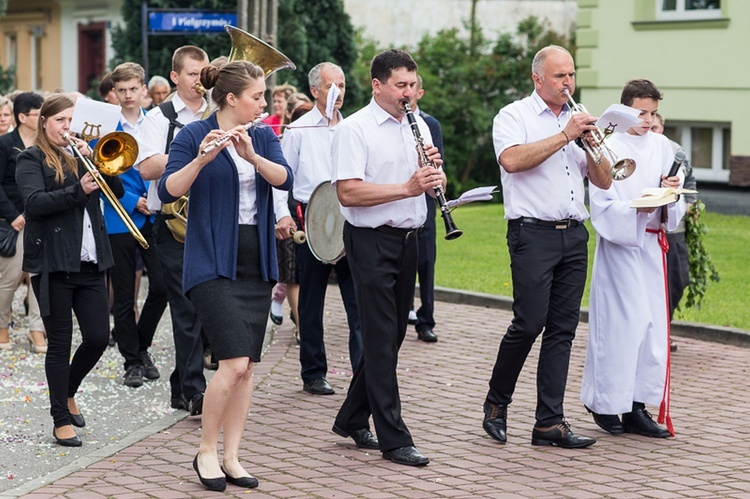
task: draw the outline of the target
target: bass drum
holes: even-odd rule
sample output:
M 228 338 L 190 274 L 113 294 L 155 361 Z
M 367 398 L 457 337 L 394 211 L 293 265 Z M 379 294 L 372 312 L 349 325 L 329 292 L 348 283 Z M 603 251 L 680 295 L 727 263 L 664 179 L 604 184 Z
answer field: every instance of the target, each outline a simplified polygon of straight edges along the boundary
M 317 186 L 311 195 L 305 211 L 305 232 L 308 245 L 313 255 L 323 263 L 334 264 L 344 256 L 345 252 L 343 240 L 343 228 L 345 220 L 341 212 L 341 207 L 335 190 L 330 181 L 325 181 Z

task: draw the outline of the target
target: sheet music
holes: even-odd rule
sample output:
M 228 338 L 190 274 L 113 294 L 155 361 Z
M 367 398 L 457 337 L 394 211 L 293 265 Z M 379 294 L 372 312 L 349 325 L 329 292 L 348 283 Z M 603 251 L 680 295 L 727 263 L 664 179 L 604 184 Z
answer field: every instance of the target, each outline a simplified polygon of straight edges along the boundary
M 325 114 L 329 120 L 333 119 L 335 111 L 335 104 L 337 99 L 341 92 L 338 86 L 332 84 L 328 93 Z
M 492 195 L 497 192 L 497 186 L 486 186 L 484 187 L 478 187 L 465 192 L 457 199 L 447 201 L 445 205 L 449 208 L 454 208 L 471 202 L 480 201 L 488 201 L 492 199 Z

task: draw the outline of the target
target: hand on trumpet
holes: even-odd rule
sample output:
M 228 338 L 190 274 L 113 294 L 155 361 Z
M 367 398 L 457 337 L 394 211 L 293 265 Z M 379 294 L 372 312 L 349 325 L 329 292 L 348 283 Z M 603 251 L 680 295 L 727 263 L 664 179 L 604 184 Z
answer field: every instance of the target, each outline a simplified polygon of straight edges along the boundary
M 563 131 L 565 136 L 571 140 L 574 140 L 584 135 L 588 135 L 587 140 L 592 140 L 589 134 L 585 134 L 585 132 L 597 129 L 596 122 L 598 118 L 594 117 L 585 112 L 573 113 Z
M 283 216 L 277 223 L 275 227 L 275 235 L 278 240 L 284 240 L 292 237 L 293 232 L 297 229 L 296 223 L 294 221 L 291 216 Z
M 80 179 L 81 188 L 83 189 L 84 193 L 88 195 L 99 188 L 99 186 L 93 175 L 99 175 L 98 172 L 94 173 L 87 171 Z

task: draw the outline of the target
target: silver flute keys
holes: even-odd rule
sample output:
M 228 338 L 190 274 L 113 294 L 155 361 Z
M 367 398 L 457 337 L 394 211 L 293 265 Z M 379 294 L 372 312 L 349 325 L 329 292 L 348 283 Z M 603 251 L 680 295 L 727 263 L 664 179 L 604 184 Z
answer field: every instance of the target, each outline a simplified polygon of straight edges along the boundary
M 200 151 L 200 155 L 204 156 L 231 139 L 234 135 L 232 130 L 231 130 L 224 133 L 204 146 Z M 262 121 L 263 120 L 268 117 L 268 113 L 262 113 L 258 118 L 243 127 L 248 130 L 260 126 Z

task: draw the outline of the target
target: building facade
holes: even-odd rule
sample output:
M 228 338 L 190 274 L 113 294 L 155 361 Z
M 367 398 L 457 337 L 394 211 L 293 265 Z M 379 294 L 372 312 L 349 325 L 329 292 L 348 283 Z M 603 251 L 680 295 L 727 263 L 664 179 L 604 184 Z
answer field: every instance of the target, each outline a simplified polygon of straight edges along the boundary
M 735 186 L 750 186 L 750 144 L 742 139 L 750 134 L 750 122 L 747 118 L 750 107 L 750 68 L 740 62 L 745 59 L 741 54 L 750 41 L 750 2 L 735 0 L 578 0 L 576 59 L 581 100 L 594 115 L 601 113 L 610 104 L 618 102 L 623 83 L 635 78 L 646 78 L 655 82 L 665 95 L 659 109 L 667 121 L 667 134 L 682 145 L 690 157 L 697 180 L 725 183 Z
M 114 56 L 111 46 L 111 27 L 121 21 L 121 0 L 9 0 L 6 14 L 0 18 L 0 64 L 3 68 L 16 67 L 16 88 L 24 90 L 47 91 L 60 88 L 69 91 L 76 90 L 84 93 L 89 90 L 91 83 L 105 72 L 108 60 Z

